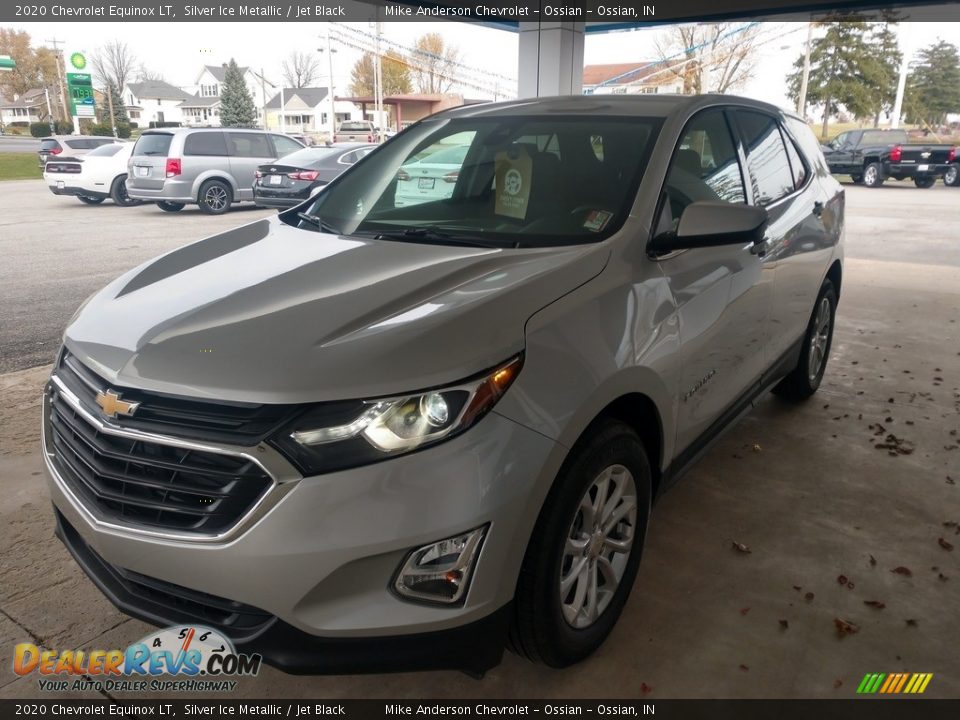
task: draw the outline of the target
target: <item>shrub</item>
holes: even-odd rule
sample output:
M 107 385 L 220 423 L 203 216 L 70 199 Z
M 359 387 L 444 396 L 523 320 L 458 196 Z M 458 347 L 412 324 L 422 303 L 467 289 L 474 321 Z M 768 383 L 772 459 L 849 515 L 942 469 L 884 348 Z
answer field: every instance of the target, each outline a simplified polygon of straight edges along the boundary
M 46 122 L 33 122 L 35 123 L 30 123 L 29 128 L 31 136 L 38 138 L 44 137 L 50 134 L 50 125 Z
M 113 136 L 112 128 L 107 123 L 92 123 L 87 126 L 86 130 L 88 134 L 96 136 Z
M 55 122 L 56 134 L 63 135 L 67 135 L 72 134 L 74 130 L 74 126 L 72 121 L 61 121 L 59 120 Z

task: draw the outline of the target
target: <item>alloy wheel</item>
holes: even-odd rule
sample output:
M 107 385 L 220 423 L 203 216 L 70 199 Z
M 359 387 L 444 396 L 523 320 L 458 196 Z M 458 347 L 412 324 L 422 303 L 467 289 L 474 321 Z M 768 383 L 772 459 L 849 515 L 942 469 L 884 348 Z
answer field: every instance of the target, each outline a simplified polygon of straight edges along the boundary
M 633 546 L 637 523 L 637 504 L 636 487 L 632 473 L 625 466 L 617 464 L 607 467 L 596 476 L 582 497 L 566 537 L 561 564 L 559 590 L 563 615 L 567 623 L 574 628 L 583 629 L 592 626 L 611 603 L 622 578 Z
M 875 167 L 870 166 L 865 169 L 863 176 L 863 180 L 865 184 L 870 185 L 874 184 L 876 182 L 878 173 Z
M 208 188 L 204 196 L 205 202 L 211 209 L 219 211 L 226 207 L 227 201 L 227 194 L 224 188 L 215 185 Z
M 820 301 L 809 347 L 808 364 L 808 376 L 811 382 L 815 381 L 819 374 L 824 362 L 830 334 L 831 314 L 831 307 L 829 299 L 825 297 Z

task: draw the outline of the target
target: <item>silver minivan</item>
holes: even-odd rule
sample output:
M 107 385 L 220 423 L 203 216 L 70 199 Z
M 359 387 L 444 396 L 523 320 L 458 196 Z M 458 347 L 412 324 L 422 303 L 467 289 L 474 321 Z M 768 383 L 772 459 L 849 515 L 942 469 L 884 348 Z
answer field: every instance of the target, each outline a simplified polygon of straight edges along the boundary
M 252 186 L 256 170 L 259 165 L 300 149 L 304 146 L 288 136 L 253 129 L 187 128 L 148 130 L 138 139 L 128 165 L 127 191 L 132 199 L 155 202 L 163 210 L 176 213 L 187 204 L 198 204 L 201 210 L 210 214 L 226 213 L 234 202 L 253 201 Z

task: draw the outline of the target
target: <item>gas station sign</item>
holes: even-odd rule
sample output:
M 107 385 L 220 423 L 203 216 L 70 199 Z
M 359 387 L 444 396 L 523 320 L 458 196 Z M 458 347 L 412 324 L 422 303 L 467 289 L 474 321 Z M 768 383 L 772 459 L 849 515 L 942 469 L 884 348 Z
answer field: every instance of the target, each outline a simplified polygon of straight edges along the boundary
M 71 114 L 78 118 L 90 118 L 95 117 L 95 103 L 92 76 L 87 70 L 88 66 L 86 54 L 80 51 L 65 52 L 66 78 Z

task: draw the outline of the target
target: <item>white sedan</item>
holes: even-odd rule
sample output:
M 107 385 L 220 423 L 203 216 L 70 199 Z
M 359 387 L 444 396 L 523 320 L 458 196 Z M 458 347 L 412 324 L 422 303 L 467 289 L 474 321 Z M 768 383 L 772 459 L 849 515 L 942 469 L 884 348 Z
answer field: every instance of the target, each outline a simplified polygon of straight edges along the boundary
M 469 146 L 463 145 L 440 150 L 411 163 L 404 164 L 398 171 L 395 198 L 395 207 L 408 206 L 445 199 L 451 197 Z
M 100 146 L 79 158 L 66 157 L 49 160 L 44 167 L 43 177 L 52 193 L 56 195 L 74 196 L 86 204 L 99 204 L 109 197 L 119 206 L 139 205 L 139 201 L 130 198 L 126 191 L 127 163 L 135 143 L 117 142 Z

